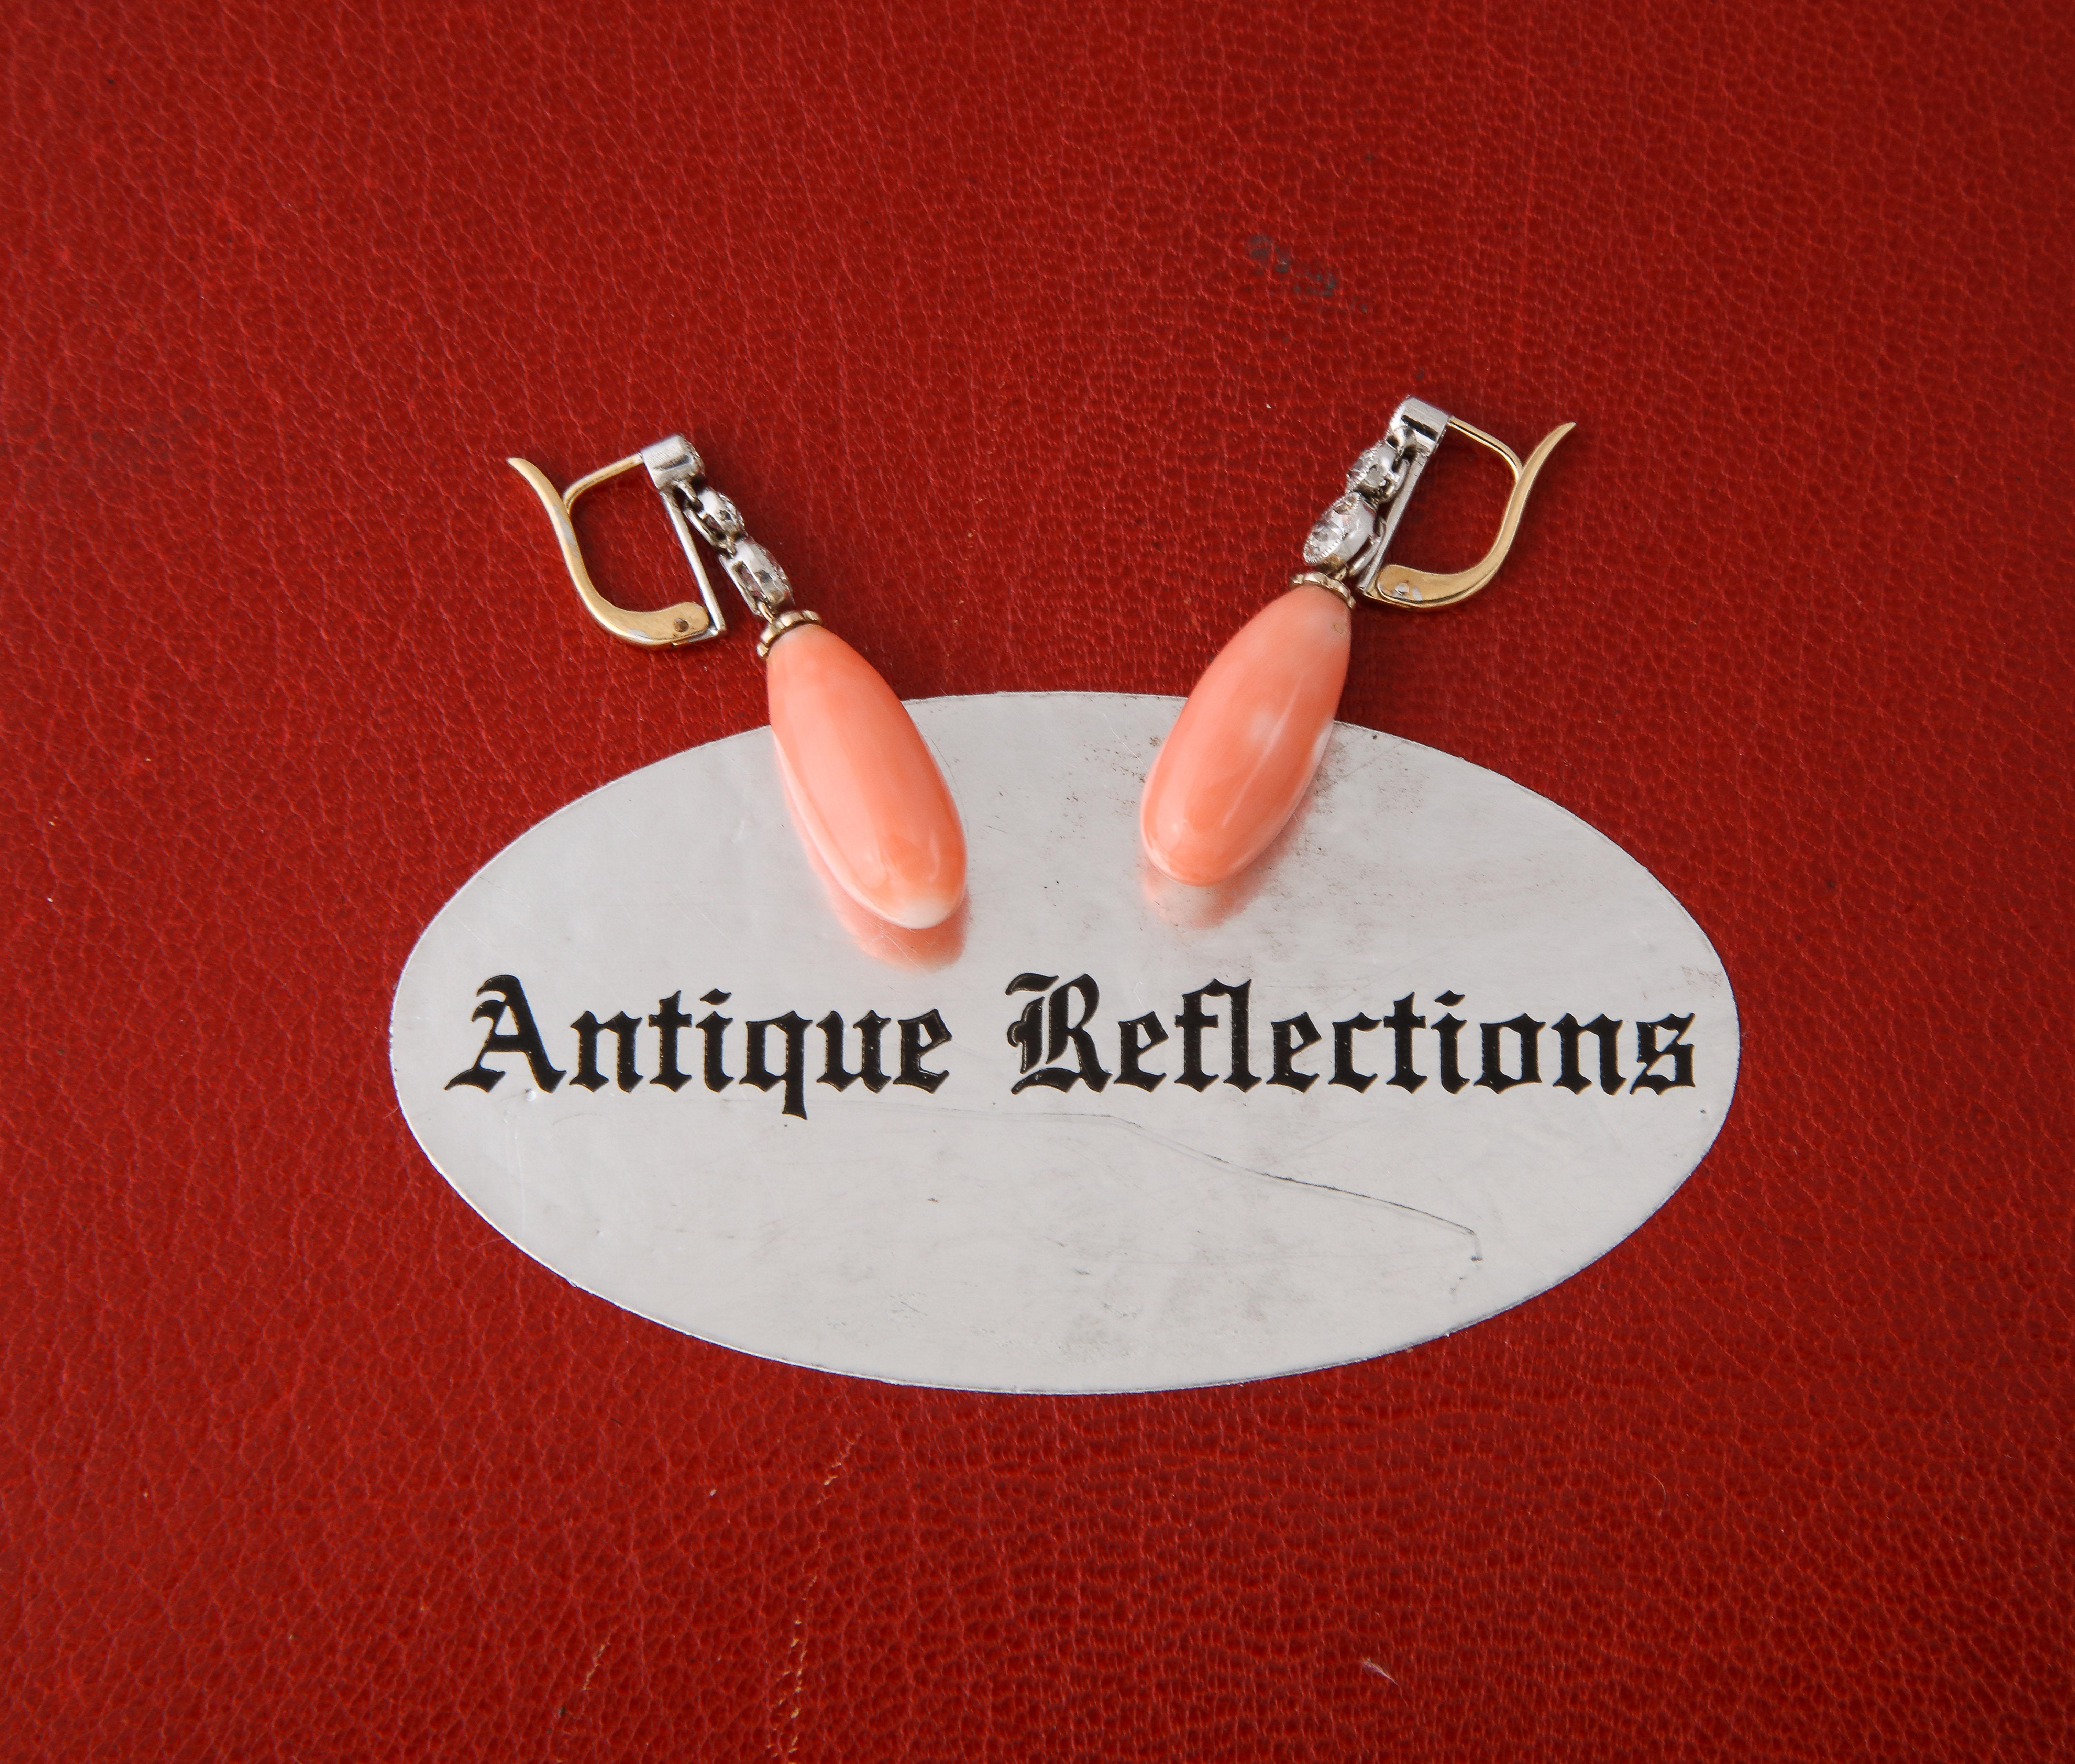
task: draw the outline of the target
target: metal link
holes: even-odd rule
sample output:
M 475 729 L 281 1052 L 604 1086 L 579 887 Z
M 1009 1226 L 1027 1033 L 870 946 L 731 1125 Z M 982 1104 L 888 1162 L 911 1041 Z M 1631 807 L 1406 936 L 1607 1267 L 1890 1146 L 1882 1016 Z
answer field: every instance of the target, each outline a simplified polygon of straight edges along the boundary
M 752 611 L 770 623 L 790 601 L 790 584 L 783 570 L 761 545 L 745 537 L 737 541 L 729 552 L 723 553 L 723 565 Z
M 1306 540 L 1303 562 L 1336 584 L 1351 579 L 1361 588 L 1375 578 L 1411 490 L 1427 460 L 1439 445 L 1449 421 L 1446 413 L 1420 400 L 1406 400 L 1394 414 L 1384 437 L 1359 456 L 1348 477 L 1345 493 L 1323 514 Z
M 1388 434 L 1358 458 L 1347 480 L 1347 491 L 1376 503 L 1394 499 L 1402 487 L 1406 466 L 1406 446 L 1397 438 Z
M 699 484 L 689 515 L 714 549 L 726 557 L 746 536 L 746 526 L 737 507 L 731 500 L 708 485 Z
M 765 623 L 765 640 L 802 621 L 791 605 L 791 586 L 784 570 L 762 546 L 750 537 L 739 507 L 706 480 L 701 458 L 681 436 L 672 436 L 644 449 L 640 456 L 674 520 L 698 534 L 712 549 L 750 611 Z M 696 571 L 699 566 L 687 538 L 686 549 Z

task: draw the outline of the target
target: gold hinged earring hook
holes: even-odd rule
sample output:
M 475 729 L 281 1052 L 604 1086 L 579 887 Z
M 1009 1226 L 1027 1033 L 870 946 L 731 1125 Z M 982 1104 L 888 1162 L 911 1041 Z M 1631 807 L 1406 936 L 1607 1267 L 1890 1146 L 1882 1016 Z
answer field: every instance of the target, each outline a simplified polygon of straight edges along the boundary
M 1540 470 L 1555 448 L 1576 425 L 1565 422 L 1544 437 L 1524 462 L 1503 442 L 1460 419 L 1449 416 L 1448 424 L 1499 456 L 1508 465 L 1514 479 L 1497 536 L 1481 561 L 1464 571 L 1443 574 L 1423 571 L 1398 564 L 1384 564 L 1372 581 L 1363 584 L 1361 590 L 1368 597 L 1389 604 L 1427 609 L 1455 604 L 1477 592 L 1498 573 L 1510 549 L 1527 499 Z
M 1327 587 L 1352 605 L 1355 594 L 1390 605 L 1424 610 L 1454 604 L 1477 592 L 1495 576 L 1506 558 L 1536 478 L 1552 450 L 1576 425 L 1566 422 L 1545 436 L 1525 462 L 1497 437 L 1415 397 L 1401 403 L 1384 437 L 1356 460 L 1343 495 L 1319 517 L 1303 549 L 1307 569 L 1292 581 Z M 1483 559 L 1467 570 L 1443 574 L 1385 562 L 1386 553 L 1420 474 L 1451 427 L 1501 457 L 1514 479 L 1497 537 Z
M 532 463 L 514 457 L 507 461 L 533 489 L 553 525 L 569 575 L 585 607 L 597 622 L 614 636 L 644 648 L 674 647 L 721 635 L 727 628 L 683 514 L 673 497 L 673 488 L 697 481 L 701 468 L 698 457 L 678 436 L 593 472 L 561 491 Z M 573 505 L 586 491 L 627 471 L 646 465 L 699 585 L 701 601 L 681 602 L 652 612 L 621 608 L 600 594 L 590 577 L 572 520 Z

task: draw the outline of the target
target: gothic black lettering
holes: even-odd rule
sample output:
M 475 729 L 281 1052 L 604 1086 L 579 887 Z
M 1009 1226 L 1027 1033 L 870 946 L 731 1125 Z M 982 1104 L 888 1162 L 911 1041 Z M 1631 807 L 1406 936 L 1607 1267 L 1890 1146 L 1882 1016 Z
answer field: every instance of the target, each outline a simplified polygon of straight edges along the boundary
M 1149 1012 L 1139 1017 L 1119 1023 L 1119 1070 L 1116 1076 L 1116 1083 L 1149 1091 L 1157 1087 L 1166 1078 L 1166 1073 L 1145 1071 L 1140 1064 L 1140 1054 L 1169 1040 L 1167 1030 L 1162 1024 L 1157 1013 Z
M 1395 1070 L 1387 1083 L 1409 1093 L 1415 1092 L 1427 1080 L 1413 1067 L 1412 1031 L 1426 1026 L 1426 1018 L 1412 1012 L 1414 995 L 1409 994 L 1394 1002 L 1392 1013 L 1383 1022 L 1393 1030 Z
M 1232 985 L 1215 980 L 1207 983 L 1199 995 L 1220 994 L 1230 1001 L 1229 1068 L 1224 1083 L 1245 1092 L 1261 1083 L 1261 1079 L 1249 1069 L 1249 1028 L 1250 979 Z
M 940 1014 L 934 1008 L 917 1017 L 900 1020 L 901 1058 L 899 1075 L 893 1081 L 897 1084 L 920 1088 L 932 1094 L 950 1075 L 946 1070 L 926 1069 L 922 1063 L 925 1055 L 950 1041 L 952 1037 Z
M 1539 1034 L 1546 1025 L 1525 1013 L 1502 1023 L 1481 1024 L 1482 1072 L 1476 1083 L 1499 1094 L 1520 1083 L 1539 1083 Z M 1504 1032 L 1510 1029 L 1518 1038 L 1520 1069 L 1517 1075 L 1506 1072 L 1501 1056 L 1501 1039 Z
M 1174 1021 L 1182 1033 L 1183 1070 L 1176 1080 L 1181 1084 L 1200 1093 L 1216 1080 L 1214 1075 L 1203 1070 L 1201 1058 L 1203 1033 L 1207 1029 L 1220 1026 L 1220 1018 L 1203 1012 L 1201 1004 L 1207 988 L 1183 995 L 1183 1010 Z
M 571 1025 L 579 1037 L 579 1069 L 570 1082 L 593 1092 L 603 1088 L 608 1081 L 598 1066 L 598 1040 L 603 1033 L 611 1032 L 616 1041 L 615 1073 L 618 1088 L 623 1092 L 633 1090 L 642 1080 L 636 1066 L 635 1038 L 640 1025 L 639 1020 L 622 1011 L 602 1023 L 588 1010 Z
M 1044 1058 L 1042 1044 L 1044 1000 L 1042 996 L 1033 998 L 1006 1031 L 1009 1044 L 1019 1049 L 1021 1072 L 1029 1073 Z M 1005 996 L 1026 992 L 1042 994 L 1056 983 L 1057 977 L 1025 971 L 1012 979 L 1005 989 Z
M 824 1069 L 818 1082 L 842 1091 L 847 1090 L 861 1075 L 848 1070 L 843 1064 L 843 1046 L 846 1028 L 841 1014 L 831 1012 L 818 1023 L 824 1038 L 825 1057 Z
M 1366 1094 L 1381 1075 L 1359 1063 L 1366 1057 L 1381 1065 L 1381 1046 L 1364 1050 L 1359 1037 L 1385 1028 L 1390 1032 L 1390 1086 L 1410 1098 L 1437 1077 L 1439 1091 L 1452 1098 L 1472 1087 L 1494 1094 L 1543 1082 L 1541 1033 L 1554 1029 L 1560 1070 L 1550 1083 L 1574 1095 L 1653 1094 L 1696 1087 L 1692 1013 L 1635 1024 L 1634 1066 L 1625 1074 L 1620 1037 L 1629 1024 L 1601 1012 L 1587 1022 L 1569 1010 L 1550 1025 L 1527 1012 L 1477 1025 L 1482 1069 L 1473 1082 L 1463 1070 L 1464 993 L 1448 990 L 1430 995 L 1442 1016 L 1421 1015 L 1414 992 L 1397 998 L 1381 1020 L 1362 1010 L 1332 1023 L 1329 1040 L 1307 1010 L 1270 1022 L 1265 1076 L 1251 1066 L 1251 979 L 1212 979 L 1182 995 L 1173 1036 L 1161 1010 L 1116 1021 L 1116 1072 L 1104 1067 L 1100 1047 L 1108 1034 L 1095 978 L 1024 971 L 1008 984 L 1005 996 L 1021 996 L 1005 1036 L 1017 1062 L 1008 1090 L 1104 1092 L 1110 1083 L 1150 1094 L 1170 1079 L 1200 1096 L 1220 1083 L 1246 1094 L 1262 1084 L 1315 1099 L 1336 1087 Z M 719 988 L 698 996 L 709 1011 L 694 1021 L 679 990 L 658 999 L 653 1015 L 583 1013 L 573 1021 L 576 1057 L 571 1073 L 555 1066 L 520 979 L 502 973 L 479 986 L 469 1021 L 487 1025 L 474 1062 L 445 1086 L 494 1091 L 511 1069 L 495 1056 L 521 1056 L 538 1090 L 553 1093 L 565 1079 L 594 1095 L 653 1083 L 677 1095 L 700 1078 L 713 1094 L 739 1083 L 761 1092 L 781 1091 L 781 1115 L 805 1120 L 808 1029 L 821 1030 L 818 1082 L 842 1095 L 859 1087 L 874 1096 L 896 1085 L 934 1095 L 954 1072 L 927 1062 L 955 1038 L 942 1011 L 933 1008 L 897 1021 L 871 1010 L 852 1021 L 833 1010 L 813 1024 L 797 1011 L 741 1023 L 719 1011 L 734 996 Z M 1179 1070 L 1148 1067 L 1145 1062 L 1172 1039 L 1179 1041 Z M 641 1072 L 643 1026 L 655 1032 L 653 1076 Z M 1224 1071 L 1207 1063 L 1206 1038 L 1223 1031 Z M 740 1077 L 728 1072 L 729 1036 L 739 1025 Z M 702 1041 L 699 1066 L 687 1070 L 688 1033 L 696 1028 Z
M 1630 1091 L 1645 1089 L 1659 1094 L 1671 1088 L 1693 1087 L 1693 1048 L 1682 1039 L 1695 1020 L 1691 1013 L 1683 1016 L 1667 1016 L 1655 1022 L 1637 1024 L 1637 1055 L 1641 1068 L 1630 1087 Z M 1673 1062 L 1674 1075 L 1668 1079 L 1650 1070 L 1660 1061 L 1668 1056 Z M 1658 1045 L 1657 1031 L 1671 1030 L 1673 1040 L 1663 1046 Z
M 781 1113 L 805 1120 L 804 1090 L 804 1037 L 810 1022 L 796 1012 L 789 1012 L 781 1017 L 746 1022 L 746 1057 L 742 1083 L 767 1092 L 782 1082 L 785 1088 Z M 783 1034 L 786 1062 L 783 1070 L 776 1074 L 768 1070 L 767 1049 L 768 1032 L 776 1028 Z
M 856 1025 L 859 1038 L 859 1075 L 868 1091 L 875 1095 L 884 1091 L 893 1079 L 884 1070 L 882 1058 L 882 1037 L 884 1030 L 893 1024 L 891 1020 L 874 1011 L 860 1018 Z
M 679 1033 L 691 1026 L 691 1019 L 682 1011 L 681 991 L 658 1001 L 657 1014 L 648 1017 L 648 1025 L 658 1029 L 658 1070 L 650 1081 L 675 1092 L 691 1080 L 690 1075 L 679 1068 L 677 1056 Z
M 1292 1064 L 1295 1055 L 1317 1044 L 1323 1038 L 1307 1012 L 1272 1023 L 1273 1071 L 1268 1083 L 1300 1091 L 1308 1090 L 1319 1075 L 1315 1073 L 1298 1071 Z
M 1108 1084 L 1110 1075 L 1100 1064 L 1094 1039 L 1087 1027 L 1100 1002 L 1099 988 L 1086 973 L 1053 989 L 1046 1000 L 1046 1059 L 1057 1062 L 1071 1046 L 1076 1062 L 1071 1068 L 1054 1063 L 1027 1073 L 1011 1087 L 1012 1095 L 1036 1085 L 1064 1091 L 1083 1082 L 1091 1091 L 1099 1093 Z M 1033 1004 L 1010 1033 L 1010 1040 L 1022 1047 L 1027 1064 L 1034 1024 L 1024 1033 L 1036 1005 Z M 1079 1014 L 1070 1023 L 1069 1013 L 1075 999 L 1079 1001 Z
M 1353 1034 L 1372 1031 L 1381 1026 L 1380 1021 L 1361 1012 L 1348 1019 L 1334 1022 L 1334 1069 L 1329 1084 L 1352 1088 L 1358 1092 L 1365 1091 L 1375 1080 L 1377 1074 L 1356 1070 L 1353 1062 Z
M 718 1093 L 733 1081 L 723 1066 L 723 1032 L 735 1021 L 710 1011 L 697 1023 L 703 1039 L 703 1079 L 707 1091 Z M 731 994 L 716 989 L 702 995 L 700 1001 L 717 1006 L 727 1001 Z
M 1579 1057 L 1580 1036 L 1588 1033 L 1595 1036 L 1598 1045 L 1599 1080 L 1602 1091 L 1609 1095 L 1620 1093 L 1624 1080 L 1619 1068 L 1617 1033 L 1623 1024 L 1601 1013 L 1588 1024 L 1580 1025 L 1574 1014 L 1568 1012 L 1552 1025 L 1559 1037 L 1562 1071 L 1554 1083 L 1576 1095 L 1590 1088 L 1591 1081 L 1582 1075 Z
M 1460 1092 L 1469 1081 L 1464 1077 L 1460 1068 L 1457 1037 L 1465 1022 L 1451 1012 L 1435 1021 L 1434 1027 L 1439 1041 L 1439 1080 L 1444 1091 L 1452 1095 Z M 1437 1002 L 1448 1008 L 1464 1002 L 1463 995 L 1452 991 L 1436 994 Z
M 487 1055 L 497 1053 L 520 1053 L 525 1058 L 535 1083 L 544 1092 L 553 1092 L 565 1075 L 550 1062 L 520 981 L 511 974 L 491 976 L 477 990 L 478 995 L 491 994 L 474 1006 L 470 1021 L 486 1021 L 490 1026 L 474 1065 L 447 1082 L 445 1090 L 463 1086 L 491 1092 L 505 1075 L 503 1070 L 487 1068 L 483 1062 Z M 512 1027 L 501 1031 L 499 1024 L 508 1015 Z

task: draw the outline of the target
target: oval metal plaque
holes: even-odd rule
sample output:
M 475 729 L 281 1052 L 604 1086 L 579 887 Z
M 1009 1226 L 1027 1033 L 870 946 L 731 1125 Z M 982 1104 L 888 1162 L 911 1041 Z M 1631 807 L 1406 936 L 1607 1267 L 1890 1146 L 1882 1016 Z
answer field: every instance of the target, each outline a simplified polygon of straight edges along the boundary
M 1135 821 L 1141 782 L 1178 701 L 1105 694 L 998 694 L 913 705 L 959 801 L 971 851 L 969 908 L 940 934 L 891 934 L 843 910 L 789 824 L 766 729 L 697 748 L 627 776 L 556 814 L 497 856 L 441 910 L 408 960 L 393 1006 L 391 1057 L 404 1114 L 433 1163 L 494 1228 L 569 1281 L 640 1315 L 713 1342 L 799 1364 L 914 1385 L 1057 1393 L 1177 1388 L 1291 1373 L 1381 1354 L 1466 1326 L 1551 1287 L 1617 1244 L 1663 1202 L 1708 1150 L 1733 1095 L 1739 1037 L 1730 986 L 1707 938 L 1642 867 L 1568 812 L 1490 771 L 1383 734 L 1340 724 L 1307 808 L 1257 870 L 1224 892 L 1165 885 L 1141 860 Z

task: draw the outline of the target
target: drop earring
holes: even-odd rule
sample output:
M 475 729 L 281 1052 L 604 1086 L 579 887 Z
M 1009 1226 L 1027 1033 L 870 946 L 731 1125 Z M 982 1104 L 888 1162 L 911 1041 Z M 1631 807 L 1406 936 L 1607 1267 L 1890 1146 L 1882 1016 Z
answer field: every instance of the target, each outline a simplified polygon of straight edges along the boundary
M 643 648 L 678 647 L 723 635 L 727 625 L 700 556 L 698 541 L 710 546 L 752 613 L 764 622 L 756 650 L 766 664 L 769 712 L 780 772 L 801 830 L 843 892 L 879 918 L 907 930 L 930 930 L 951 918 L 964 897 L 966 853 L 961 824 L 947 785 L 907 710 L 876 671 L 811 611 L 793 606 L 788 578 L 767 551 L 748 536 L 738 508 L 706 481 L 702 461 L 681 436 L 672 436 L 582 478 L 562 492 L 528 461 L 507 461 L 535 491 L 554 527 L 569 574 L 586 609 L 612 635 Z M 627 611 L 604 598 L 591 582 L 570 516 L 575 501 L 588 490 L 635 467 L 646 467 L 698 583 L 700 598 L 651 612 Z
M 1273 842 L 1298 804 L 1325 751 L 1345 676 L 1356 595 L 1389 606 L 1426 610 L 1459 603 L 1489 582 L 1503 564 L 1535 478 L 1552 450 L 1575 425 L 1565 423 L 1547 434 L 1525 461 L 1492 436 L 1418 399 L 1406 399 L 1394 412 L 1385 437 L 1356 460 L 1343 495 L 1318 520 L 1303 549 L 1307 569 L 1292 578 L 1287 592 L 1256 615 L 1220 650 L 1192 689 L 1146 781 L 1140 811 L 1142 844 L 1153 865 L 1175 880 L 1199 886 L 1222 883 L 1245 868 Z M 1390 542 L 1423 469 L 1451 428 L 1499 455 L 1514 479 L 1497 540 L 1478 564 L 1459 574 L 1432 574 L 1385 561 Z

